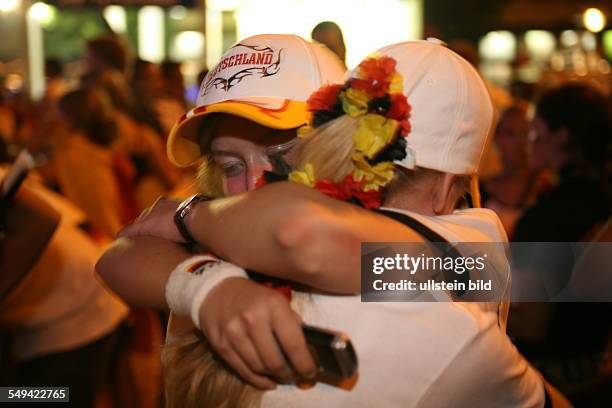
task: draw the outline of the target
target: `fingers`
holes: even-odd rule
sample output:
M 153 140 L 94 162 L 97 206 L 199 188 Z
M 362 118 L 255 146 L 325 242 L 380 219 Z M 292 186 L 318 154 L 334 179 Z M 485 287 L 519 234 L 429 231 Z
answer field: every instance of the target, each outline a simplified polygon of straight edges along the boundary
M 222 356 L 225 361 L 234 369 L 241 378 L 257 388 L 264 390 L 272 390 L 276 388 L 276 383 L 266 377 L 253 372 L 235 351 L 229 345 L 225 347 L 218 347 L 217 350 Z
M 265 373 L 266 369 L 264 364 L 258 353 L 258 351 L 246 332 L 246 329 L 240 324 L 230 324 L 227 329 L 228 333 L 228 340 L 238 355 L 248 367 L 252 371 L 256 373 Z
M 134 223 L 126 225 L 124 228 L 117 233 L 116 238 L 128 238 L 134 236 L 139 235 L 139 231 L 141 226 L 136 220 Z
M 248 327 L 249 333 L 256 348 L 264 363 L 265 372 L 275 377 L 284 382 L 293 381 L 295 377 L 288 363 L 282 354 L 279 345 L 273 332 L 273 329 L 270 324 L 270 319 L 264 324 L 251 323 Z
M 272 290 L 247 280 L 232 280 L 228 279 L 211 292 L 200 312 L 201 327 L 216 351 L 244 380 L 260 388 L 264 388 L 272 384 L 271 380 L 262 374 L 269 375 L 283 383 L 294 382 L 298 374 L 305 378 L 311 378 L 316 374 L 317 370 L 303 335 L 300 318 L 291 308 L 289 303 L 283 296 Z
M 158 199 L 155 203 L 141 213 L 135 220 L 120 231 L 117 235 L 118 238 L 130 237 L 140 235 L 148 235 L 166 239 L 173 242 L 183 243 L 186 242 L 179 232 L 174 222 L 174 214 L 179 203 L 175 201 L 166 199 L 162 197 Z
M 273 311 L 272 323 L 278 342 L 291 364 L 297 374 L 304 378 L 313 378 L 317 372 L 317 368 L 305 340 L 301 325 L 301 318 L 293 310 L 289 309 L 278 309 Z
M 159 198 L 153 205 L 143 210 L 139 216 L 129 224 L 127 225 L 121 230 L 117 233 L 117 238 L 121 238 L 134 236 L 139 235 L 141 229 L 148 216 L 159 201 Z

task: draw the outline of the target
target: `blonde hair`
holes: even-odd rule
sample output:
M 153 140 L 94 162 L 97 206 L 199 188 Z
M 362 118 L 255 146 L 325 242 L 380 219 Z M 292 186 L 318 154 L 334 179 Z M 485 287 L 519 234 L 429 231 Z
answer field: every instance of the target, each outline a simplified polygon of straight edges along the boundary
M 352 162 L 351 157 L 355 147 L 351 135 L 357 131 L 358 127 L 358 119 L 346 115 L 345 115 L 326 123 L 305 135 L 302 142 L 298 147 L 298 151 L 295 170 L 303 170 L 307 164 L 311 164 L 315 172 L 315 178 L 318 180 L 329 180 L 335 182 L 340 182 L 352 171 L 354 166 Z
M 202 159 L 202 161 L 198 169 L 196 180 L 196 185 L 199 192 L 206 195 L 214 197 L 224 197 L 225 195 L 223 185 L 223 172 L 220 166 L 215 162 L 210 154 L 205 154 Z
M 243 381 L 231 371 L 225 365 L 212 351 L 208 342 L 202 333 L 196 330 L 177 336 L 169 336 L 162 352 L 162 364 L 164 369 L 166 408 L 201 408 L 208 407 L 231 408 L 256 408 L 260 406 L 261 392 Z

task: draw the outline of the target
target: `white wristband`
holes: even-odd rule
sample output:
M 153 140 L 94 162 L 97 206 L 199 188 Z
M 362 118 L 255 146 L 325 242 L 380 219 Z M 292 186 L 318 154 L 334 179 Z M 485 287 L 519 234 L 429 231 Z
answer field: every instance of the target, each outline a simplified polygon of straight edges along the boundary
M 171 273 L 165 288 L 165 295 L 168 306 L 175 314 L 182 316 L 190 316 L 195 326 L 200 328 L 199 315 L 200 308 L 210 291 L 225 279 L 233 277 L 249 278 L 245 270 L 233 264 L 223 261 L 212 255 L 196 255 L 180 263 Z

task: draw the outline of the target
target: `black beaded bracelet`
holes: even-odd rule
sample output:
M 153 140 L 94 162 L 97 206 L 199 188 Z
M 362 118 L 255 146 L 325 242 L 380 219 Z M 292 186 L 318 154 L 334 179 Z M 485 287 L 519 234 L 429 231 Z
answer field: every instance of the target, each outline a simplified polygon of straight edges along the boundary
M 186 241 L 188 243 L 192 243 L 196 242 L 192 235 L 189 231 L 185 223 L 185 219 L 192 211 L 195 205 L 199 202 L 205 201 L 209 201 L 214 199 L 213 197 L 201 194 L 197 194 L 188 198 L 181 203 L 177 209 L 174 215 L 174 222 L 179 232 Z

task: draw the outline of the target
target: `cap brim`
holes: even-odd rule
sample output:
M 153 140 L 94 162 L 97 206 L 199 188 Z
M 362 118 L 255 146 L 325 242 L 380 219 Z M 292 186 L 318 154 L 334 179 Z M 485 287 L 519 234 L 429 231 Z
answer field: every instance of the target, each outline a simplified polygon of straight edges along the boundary
M 167 143 L 167 153 L 171 162 L 180 167 L 185 167 L 194 163 L 201 155 L 198 132 L 205 117 L 212 113 L 225 113 L 244 118 L 273 129 L 291 129 L 301 127 L 307 123 L 309 116 L 305 102 L 285 100 L 281 100 L 278 108 L 265 107 L 259 104 L 242 101 L 226 101 L 204 106 L 196 107 L 181 117 L 171 129 Z

